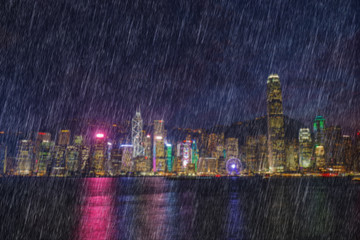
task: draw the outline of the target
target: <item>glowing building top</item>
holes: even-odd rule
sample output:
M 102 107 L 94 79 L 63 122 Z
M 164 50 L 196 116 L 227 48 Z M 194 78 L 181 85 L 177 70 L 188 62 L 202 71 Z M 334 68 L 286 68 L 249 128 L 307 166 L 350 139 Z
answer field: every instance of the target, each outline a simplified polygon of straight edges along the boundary
M 274 82 L 280 82 L 278 74 L 272 74 L 270 75 L 269 76 L 267 82 L 267 83 Z
M 311 141 L 311 136 L 310 129 L 308 128 L 300 128 L 299 133 L 299 141 L 300 143 L 304 142 Z

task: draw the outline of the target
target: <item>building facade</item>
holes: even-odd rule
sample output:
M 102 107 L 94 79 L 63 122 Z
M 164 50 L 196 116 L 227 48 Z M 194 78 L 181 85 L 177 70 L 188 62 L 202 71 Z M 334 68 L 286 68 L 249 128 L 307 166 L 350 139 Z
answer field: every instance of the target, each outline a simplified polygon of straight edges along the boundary
M 20 175 L 31 175 L 32 173 L 32 164 L 34 156 L 34 145 L 32 141 L 30 140 L 21 140 L 18 145 L 17 156 L 16 155 L 17 169 L 17 174 Z
M 153 171 L 156 172 L 165 172 L 166 170 L 166 165 L 165 146 L 165 142 L 164 142 L 166 135 L 164 127 L 164 121 L 162 120 L 155 120 L 154 123 L 154 128 L 153 157 Z
M 272 172 L 284 172 L 286 164 L 285 153 L 284 130 L 284 121 L 282 99 L 282 94 L 280 80 L 278 74 L 273 74 L 268 77 L 267 82 L 267 111 L 268 137 L 267 141 L 268 147 L 268 156 L 269 170 Z
M 299 131 L 299 166 L 301 170 L 307 170 L 312 169 L 313 165 L 311 161 L 312 157 L 312 142 L 311 133 L 309 128 L 301 128 Z

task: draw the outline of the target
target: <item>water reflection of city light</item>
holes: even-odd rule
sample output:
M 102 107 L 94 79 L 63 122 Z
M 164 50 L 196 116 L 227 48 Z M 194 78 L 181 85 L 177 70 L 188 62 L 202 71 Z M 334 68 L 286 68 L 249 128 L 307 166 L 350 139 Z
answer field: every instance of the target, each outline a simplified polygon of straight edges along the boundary
M 85 179 L 84 186 L 84 197 L 81 208 L 81 217 L 78 232 L 79 239 L 84 240 L 96 239 L 97 240 L 113 239 L 115 234 L 114 228 L 115 222 L 115 218 L 113 214 L 114 203 L 113 198 L 114 184 L 114 180 L 110 178 L 89 178 Z
M 228 206 L 226 222 L 230 224 L 228 225 L 233 227 L 226 228 L 226 233 L 227 239 L 244 239 L 245 237 L 245 232 L 243 218 L 243 213 L 241 208 L 240 193 L 235 191 L 230 193 Z

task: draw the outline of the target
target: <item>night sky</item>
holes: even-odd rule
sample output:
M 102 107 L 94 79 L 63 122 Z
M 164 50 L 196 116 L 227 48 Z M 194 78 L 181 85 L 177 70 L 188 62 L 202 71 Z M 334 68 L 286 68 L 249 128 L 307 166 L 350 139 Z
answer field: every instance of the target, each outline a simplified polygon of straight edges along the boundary
M 293 1 L 284 0 L 264 1 L 172 1 L 168 0 L 90 1 L 8 1 L 0 2 L 0 125 L 2 129 L 34 129 L 73 118 L 89 118 L 112 122 L 119 122 L 130 119 L 135 113 L 136 106 L 140 105 L 145 123 L 162 118 L 171 126 L 190 127 L 210 127 L 216 124 L 223 124 L 252 119 L 266 114 L 266 81 L 269 74 L 278 73 L 282 84 L 285 115 L 303 121 L 307 128 L 317 114 L 323 115 L 329 124 L 340 124 L 347 131 L 360 127 L 360 1 L 321 1 L 317 0 Z

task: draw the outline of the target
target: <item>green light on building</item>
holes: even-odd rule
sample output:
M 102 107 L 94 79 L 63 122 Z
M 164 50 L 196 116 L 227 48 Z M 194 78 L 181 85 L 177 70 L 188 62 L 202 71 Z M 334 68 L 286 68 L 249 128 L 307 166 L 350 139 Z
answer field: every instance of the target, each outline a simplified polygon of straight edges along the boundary
M 168 172 L 172 172 L 172 148 L 171 144 L 166 144 L 166 148 L 167 146 L 166 150 L 167 162 Z
M 192 163 L 195 164 L 195 171 L 197 171 L 197 167 L 198 161 L 199 156 L 196 141 L 195 143 L 195 139 L 192 144 Z

